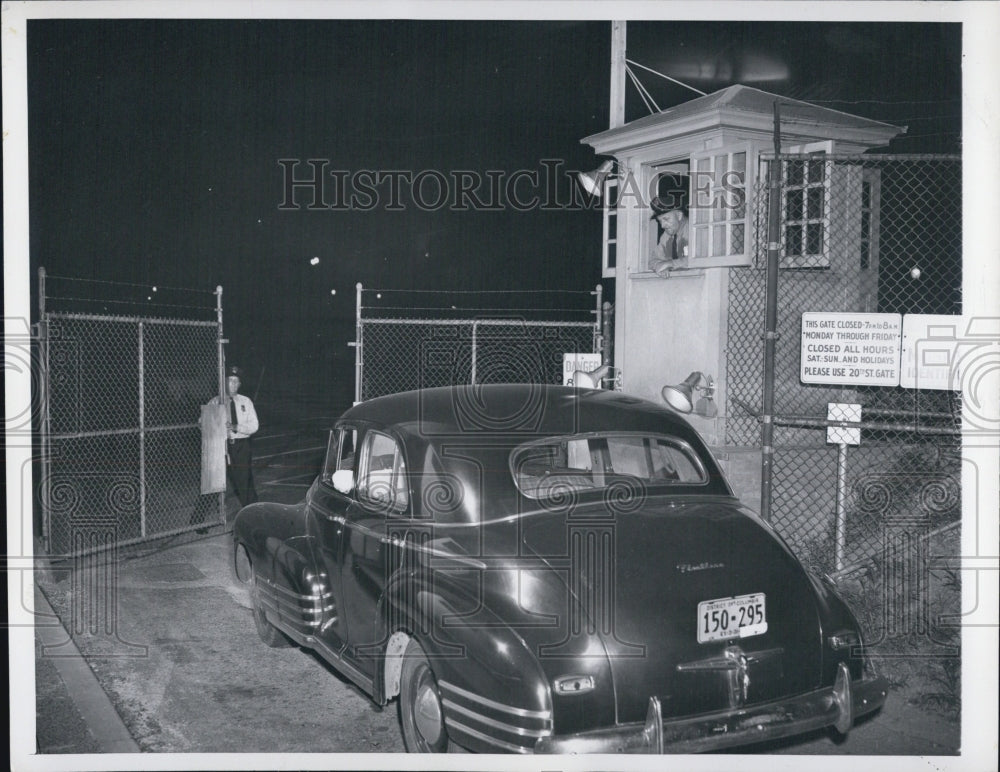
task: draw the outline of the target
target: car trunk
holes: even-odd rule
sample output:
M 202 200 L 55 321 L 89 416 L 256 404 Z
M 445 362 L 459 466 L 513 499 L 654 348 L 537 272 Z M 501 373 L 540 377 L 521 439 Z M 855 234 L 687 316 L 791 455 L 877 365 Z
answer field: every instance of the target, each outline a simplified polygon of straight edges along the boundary
M 741 511 L 732 500 L 650 497 L 634 511 L 613 515 L 602 507 L 578 507 L 568 518 L 564 512 L 526 518 L 522 539 L 528 550 L 556 564 L 568 565 L 569 587 L 578 607 L 569 612 L 582 620 L 582 632 L 600 635 L 610 658 L 619 722 L 643 720 L 651 694 L 660 697 L 665 717 L 749 705 L 818 687 L 821 662 L 821 631 L 811 584 L 796 560 L 764 526 Z M 720 639 L 699 642 L 697 631 L 712 628 L 711 608 L 699 608 L 699 603 L 760 594 L 767 629 L 742 638 L 733 626 L 712 632 Z M 715 605 L 737 614 L 731 601 Z

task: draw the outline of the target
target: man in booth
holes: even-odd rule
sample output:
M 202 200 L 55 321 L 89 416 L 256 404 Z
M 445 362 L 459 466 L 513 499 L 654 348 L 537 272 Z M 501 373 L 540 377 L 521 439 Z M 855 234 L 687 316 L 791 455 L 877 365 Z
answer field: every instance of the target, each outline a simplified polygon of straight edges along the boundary
M 657 220 L 661 233 L 649 264 L 650 269 L 660 276 L 667 277 L 671 271 L 688 267 L 689 226 L 687 210 L 686 191 L 675 191 L 668 194 L 655 197 L 651 203 L 652 212 L 651 219 Z

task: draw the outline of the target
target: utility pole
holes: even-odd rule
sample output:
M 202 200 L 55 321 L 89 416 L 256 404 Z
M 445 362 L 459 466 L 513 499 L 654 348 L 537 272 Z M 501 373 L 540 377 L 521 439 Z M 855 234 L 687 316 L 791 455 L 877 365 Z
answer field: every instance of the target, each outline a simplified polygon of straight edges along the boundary
M 625 119 L 626 56 L 626 21 L 612 21 L 611 63 L 609 127 L 614 128 L 624 125 Z

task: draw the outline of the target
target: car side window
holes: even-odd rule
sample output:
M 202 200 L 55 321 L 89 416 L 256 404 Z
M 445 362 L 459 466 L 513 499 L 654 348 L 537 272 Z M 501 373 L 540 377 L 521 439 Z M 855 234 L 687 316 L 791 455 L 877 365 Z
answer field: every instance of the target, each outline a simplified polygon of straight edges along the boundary
M 331 482 L 334 472 L 340 470 L 348 470 L 353 471 L 355 467 L 355 449 L 357 441 L 357 429 L 353 427 L 340 427 L 330 431 L 324 463 L 322 478 L 324 482 Z
M 394 438 L 381 432 L 369 431 L 364 440 L 358 472 L 357 490 L 359 498 L 366 503 L 393 513 L 401 513 L 407 509 L 409 496 L 409 488 L 405 461 L 400 447 Z

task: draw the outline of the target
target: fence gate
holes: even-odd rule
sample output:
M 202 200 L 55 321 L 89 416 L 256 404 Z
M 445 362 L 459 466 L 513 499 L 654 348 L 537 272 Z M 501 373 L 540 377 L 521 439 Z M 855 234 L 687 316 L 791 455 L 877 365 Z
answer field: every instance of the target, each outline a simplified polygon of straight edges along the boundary
M 42 408 L 40 412 L 41 477 L 38 491 L 42 514 L 42 535 L 49 555 L 83 552 L 182 532 L 224 519 L 224 494 L 200 495 L 201 457 L 200 406 L 219 393 L 222 350 L 221 289 L 216 291 L 216 307 L 207 309 L 216 319 L 209 321 L 55 311 L 46 307 L 46 277 L 41 270 L 39 355 L 42 371 Z M 81 300 L 49 296 L 48 301 Z M 48 277 L 50 287 L 63 277 Z M 170 288 L 156 288 L 164 295 Z
M 422 388 L 461 384 L 506 383 L 563 383 L 563 355 L 567 353 L 601 353 L 601 286 L 591 293 L 542 291 L 537 293 L 475 292 L 454 293 L 364 289 L 359 283 L 357 290 L 356 369 L 355 401 L 361 401 L 388 394 Z M 482 307 L 482 296 L 503 296 L 510 306 L 521 293 L 531 299 L 556 297 L 558 302 L 512 308 Z M 587 309 L 583 303 L 596 297 L 596 304 Z M 449 301 L 461 297 L 460 304 Z
M 958 156 L 885 156 L 781 155 L 776 161 L 781 164 L 782 251 L 778 280 L 778 334 L 773 380 L 775 393 L 773 477 L 770 512 L 763 513 L 807 563 L 827 572 L 848 568 L 893 548 L 894 540 L 904 539 L 925 550 L 928 538 L 944 529 L 956 527 L 960 518 L 960 396 L 957 392 L 880 386 L 802 384 L 799 376 L 802 312 L 869 312 L 960 315 L 961 311 L 961 168 Z M 727 442 L 733 445 L 756 445 L 760 442 L 765 294 L 767 182 L 763 182 L 756 200 L 762 202 L 756 221 L 758 253 L 755 266 L 730 272 L 730 302 Z M 829 404 L 862 404 L 860 444 L 843 448 L 826 440 L 830 421 L 849 417 L 828 414 Z

